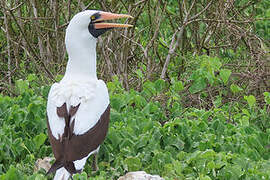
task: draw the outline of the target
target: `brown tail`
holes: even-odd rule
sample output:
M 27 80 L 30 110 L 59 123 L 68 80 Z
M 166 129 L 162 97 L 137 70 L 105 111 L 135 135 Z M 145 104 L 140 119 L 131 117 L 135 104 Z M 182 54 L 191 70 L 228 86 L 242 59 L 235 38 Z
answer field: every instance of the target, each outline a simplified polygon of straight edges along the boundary
M 56 163 L 53 163 L 53 164 L 46 174 L 47 175 L 51 173 L 55 173 L 59 168 L 64 167 L 71 175 L 74 174 L 79 173 L 82 171 L 80 170 L 76 170 L 75 166 L 73 162 L 68 162 L 58 161 L 58 160 L 54 162 Z

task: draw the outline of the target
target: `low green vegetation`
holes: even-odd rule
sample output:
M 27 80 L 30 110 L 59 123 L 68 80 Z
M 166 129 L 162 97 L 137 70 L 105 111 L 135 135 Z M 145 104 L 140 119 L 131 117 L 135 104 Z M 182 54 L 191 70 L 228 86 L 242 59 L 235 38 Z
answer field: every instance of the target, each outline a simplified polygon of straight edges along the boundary
M 212 0 L 177 1 L 153 0 L 116 1 L 112 0 L 102 1 L 98 0 L 22 1 L 3 0 L 0 4 L 0 138 L 0 180 L 36 180 L 53 179 L 53 174 L 46 177 L 44 169 L 36 170 L 35 165 L 37 160 L 46 157 L 53 157 L 47 134 L 46 113 L 46 103 L 49 90 L 52 83 L 60 80 L 65 71 L 67 56 L 64 44 L 64 38 L 66 26 L 75 14 L 85 9 L 98 9 L 109 12 L 130 14 L 135 17 L 126 22 L 135 26 L 123 31 L 118 30 L 110 31 L 100 38 L 97 47 L 97 75 L 106 82 L 110 93 L 111 111 L 110 127 L 107 137 L 100 150 L 99 157 L 99 171 L 91 172 L 91 157 L 82 173 L 74 175 L 74 180 L 94 179 L 99 180 L 115 179 L 130 171 L 143 170 L 151 174 L 158 174 L 165 179 L 216 180 L 253 180 L 270 179 L 270 83 L 269 79 L 270 25 L 270 0 L 253 1 L 245 0 L 234 1 Z
M 205 56 L 195 57 L 198 63 L 187 77 L 190 80 L 188 84 L 171 77 L 170 82 L 159 79 L 154 81 L 146 80 L 141 72 L 137 73 L 142 85 L 138 91 L 131 89 L 127 92 L 123 87 L 116 76 L 112 82 L 107 83 L 110 92 L 111 102 L 111 119 L 109 133 L 99 152 L 99 171 L 95 173 L 91 172 L 91 157 L 82 174 L 75 175 L 73 179 L 87 179 L 89 175 L 93 179 L 115 179 L 129 171 L 143 170 L 152 174 L 157 174 L 167 179 L 270 179 L 270 128 L 269 114 L 270 94 L 266 92 L 262 94 L 263 98 L 259 104 L 255 96 L 243 93 L 244 88 L 232 83 L 231 71 L 223 68 L 222 64 L 218 58 L 212 58 Z M 12 97 L 0 95 L 0 179 L 46 179 L 44 170 L 34 171 L 36 159 L 52 156 L 51 150 L 46 133 L 46 102 L 49 86 L 38 87 L 38 77 L 32 74 L 25 79 L 16 81 L 15 91 L 17 96 Z M 196 106 L 185 106 L 190 103 L 186 101 L 189 94 L 200 94 L 201 105 Z M 218 89 L 219 93 L 212 97 L 204 90 L 209 87 Z M 227 101 L 226 96 L 231 93 L 231 97 L 238 93 L 238 101 Z M 211 98 L 211 109 L 207 104 Z

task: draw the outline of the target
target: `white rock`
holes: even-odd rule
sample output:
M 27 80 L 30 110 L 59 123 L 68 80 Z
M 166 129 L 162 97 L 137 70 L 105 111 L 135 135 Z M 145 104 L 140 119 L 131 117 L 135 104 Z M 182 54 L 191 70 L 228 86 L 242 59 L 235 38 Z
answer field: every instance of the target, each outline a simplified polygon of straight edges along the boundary
M 46 173 L 50 168 L 51 166 L 50 161 L 51 161 L 54 159 L 50 157 L 46 157 L 43 159 L 38 159 L 35 164 L 34 171 L 39 171 L 41 169 L 45 169 Z
M 164 179 L 157 175 L 152 175 L 145 173 L 147 172 L 141 171 L 138 171 L 134 172 L 130 172 L 125 175 L 118 178 L 118 180 L 164 180 Z

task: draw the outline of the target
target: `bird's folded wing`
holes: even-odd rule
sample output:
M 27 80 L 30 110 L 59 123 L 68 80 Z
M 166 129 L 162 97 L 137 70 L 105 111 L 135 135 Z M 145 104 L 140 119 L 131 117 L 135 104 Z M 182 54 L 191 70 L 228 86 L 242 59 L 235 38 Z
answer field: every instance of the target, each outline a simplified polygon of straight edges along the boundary
M 98 147 L 104 140 L 106 136 L 108 130 L 109 120 L 110 110 L 110 106 L 108 105 L 105 111 L 101 116 L 98 122 L 89 130 L 85 133 L 81 135 L 78 135 L 72 134 L 70 138 L 69 139 L 65 137 L 57 139 L 53 136 L 49 125 L 48 127 L 48 131 L 50 143 L 51 143 L 54 155 L 57 160 L 59 159 L 63 159 L 66 161 L 73 161 L 81 159 L 85 157 L 91 152 L 98 148 Z
M 70 140 L 66 146 L 69 146 L 70 151 L 78 152 L 81 147 L 78 146 L 77 138 L 81 138 L 85 142 L 90 137 L 83 135 L 92 129 L 96 131 L 94 127 L 99 122 L 103 127 L 104 125 L 100 121 L 108 115 L 109 99 L 108 91 L 105 83 L 101 80 L 97 80 L 94 90 L 90 88 L 90 93 L 87 92 L 84 84 L 76 84 L 73 88 L 69 88 L 70 93 L 68 94 L 61 88 L 67 88 L 67 86 L 56 83 L 53 85 L 50 91 L 47 104 L 48 128 L 50 132 L 50 140 L 53 145 L 52 146 L 56 159 L 60 158 L 55 149 L 59 149 L 58 152 L 63 152 L 63 146 L 57 146 L 63 135 L 64 134 L 66 121 L 63 115 L 60 114 L 63 112 L 57 112 L 59 108 L 66 104 L 67 113 L 71 114 L 69 122 L 74 136 L 74 140 Z M 87 98 L 88 94 L 94 94 L 91 98 Z M 79 107 L 74 109 L 75 113 L 73 113 L 71 107 Z M 90 144 L 87 146 L 83 146 L 83 148 L 88 149 Z M 67 158 L 72 159 L 78 160 L 79 159 L 72 157 Z M 75 96 L 79 101 L 73 101 Z M 97 136 L 102 132 L 97 131 Z M 84 91 L 81 95 L 80 89 Z M 77 102 L 74 105 L 73 102 Z M 80 96 L 83 94 L 83 97 Z

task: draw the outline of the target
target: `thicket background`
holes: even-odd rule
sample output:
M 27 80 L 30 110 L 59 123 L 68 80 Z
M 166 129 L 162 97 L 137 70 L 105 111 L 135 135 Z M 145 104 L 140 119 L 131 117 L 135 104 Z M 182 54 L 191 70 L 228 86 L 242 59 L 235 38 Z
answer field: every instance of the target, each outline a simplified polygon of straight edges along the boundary
M 133 24 L 134 28 L 112 31 L 101 37 L 98 44 L 98 61 L 99 77 L 110 81 L 113 75 L 117 75 L 126 89 L 133 87 L 140 88 L 137 76 L 138 68 L 147 79 L 154 79 L 161 78 L 167 80 L 172 76 L 179 78 L 188 83 L 186 73 L 189 73 L 196 63 L 195 56 L 204 55 L 221 58 L 224 62 L 223 66 L 233 71 L 232 77 L 239 83 L 247 85 L 247 91 L 260 94 L 268 88 L 269 68 L 267 53 L 269 53 L 270 30 L 269 25 L 269 2 L 265 1 L 231 0 L 180 1 L 175 0 L 165 1 L 153 1 L 149 0 L 133 1 L 74 1 L 70 0 L 64 1 L 40 1 L 36 0 L 22 1 L 10 0 L 12 1 L 1 1 L 1 30 L 0 34 L 1 42 L 0 46 L 1 60 L 1 92 L 12 93 L 11 87 L 15 79 L 24 78 L 26 74 L 34 73 L 43 77 L 41 83 L 53 82 L 58 74 L 63 74 L 67 60 L 64 42 L 65 29 L 73 15 L 85 9 L 98 9 L 118 13 L 128 13 L 135 17 L 127 22 Z M 215 93 L 210 88 L 210 93 Z
M 29 104 L 34 93 L 39 94 L 42 102 L 39 110 L 41 114 L 39 119 L 44 120 L 45 106 L 47 92 L 44 88 L 61 78 L 65 70 L 67 59 L 64 42 L 65 29 L 73 15 L 85 9 L 97 9 L 117 13 L 131 14 L 134 18 L 126 21 L 130 24 L 134 24 L 133 28 L 110 31 L 98 39 L 97 53 L 98 57 L 98 77 L 108 82 L 113 81 L 109 86 L 113 107 L 117 113 L 127 112 L 132 107 L 141 111 L 148 102 L 158 103 L 160 113 L 156 118 L 161 126 L 179 117 L 183 118 L 192 119 L 198 111 L 207 111 L 214 114 L 203 120 L 211 130 L 214 117 L 218 116 L 217 109 L 224 112 L 224 127 L 233 125 L 237 128 L 240 123 L 248 126 L 246 119 L 238 121 L 239 117 L 248 116 L 248 122 L 252 123 L 260 133 L 266 133 L 270 126 L 269 122 L 270 76 L 269 52 L 270 40 L 270 1 L 266 0 L 125 0 L 109 0 L 105 1 L 91 0 L 56 0 L 27 0 L 23 1 L 15 0 L 1 0 L 0 6 L 0 90 L 2 101 L 2 112 L 1 117 L 3 128 L 6 119 L 13 119 L 13 114 L 4 113 L 11 108 L 13 103 L 20 103 L 20 96 L 27 92 L 28 100 L 21 104 L 21 108 L 28 106 L 27 112 L 30 113 Z M 8 160 L 2 157 L 0 161 L 0 174 L 8 171 L 12 158 Z M 263 154 L 268 152 L 269 139 L 262 142 Z M 157 171 L 152 171 L 149 164 L 149 171 L 161 174 L 165 171 L 163 167 Z M 33 136 L 37 133 L 45 132 L 46 126 L 42 130 L 34 131 Z M 194 152 L 196 148 L 191 151 L 187 146 L 184 152 Z M 127 94 L 137 100 L 127 100 Z M 194 115 L 185 115 L 190 111 L 194 111 Z M 118 171 L 122 175 L 124 167 Z M 261 158 L 267 161 L 269 156 Z M 213 174 L 210 178 L 218 178 Z M 14 100 L 7 100 L 8 96 Z M 153 109 L 146 113 L 153 113 Z M 48 155 L 48 151 L 42 155 Z M 114 114 L 113 118 L 119 117 Z M 1 132 L 5 132 L 2 127 Z

